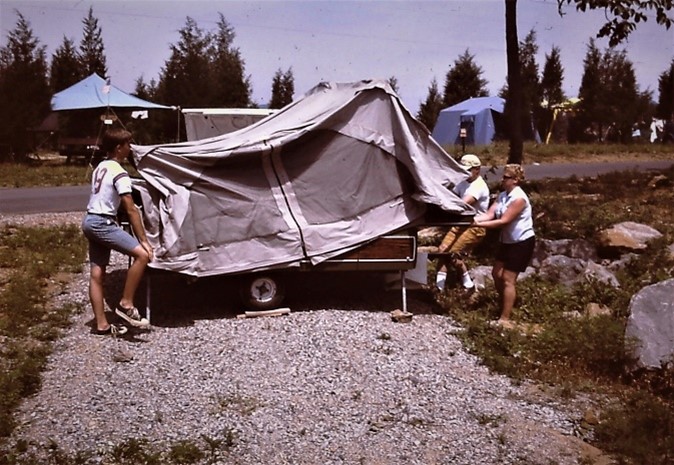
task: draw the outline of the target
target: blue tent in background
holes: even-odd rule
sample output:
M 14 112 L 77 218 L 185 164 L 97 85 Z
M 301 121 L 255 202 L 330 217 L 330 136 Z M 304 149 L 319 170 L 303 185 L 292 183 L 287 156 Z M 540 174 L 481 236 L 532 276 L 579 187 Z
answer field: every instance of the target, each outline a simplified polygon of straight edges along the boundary
M 161 105 L 146 101 L 122 91 L 94 73 L 88 77 L 69 87 L 53 95 L 51 102 L 52 110 L 56 111 L 65 110 L 75 110 L 110 107 L 134 109 L 171 109 L 173 107 Z
M 440 145 L 461 144 L 460 130 L 463 126 L 466 130 L 465 144 L 470 145 L 486 145 L 492 142 L 496 133 L 496 122 L 504 110 L 505 100 L 499 97 L 476 97 L 464 101 L 440 111 L 438 119 L 431 135 Z

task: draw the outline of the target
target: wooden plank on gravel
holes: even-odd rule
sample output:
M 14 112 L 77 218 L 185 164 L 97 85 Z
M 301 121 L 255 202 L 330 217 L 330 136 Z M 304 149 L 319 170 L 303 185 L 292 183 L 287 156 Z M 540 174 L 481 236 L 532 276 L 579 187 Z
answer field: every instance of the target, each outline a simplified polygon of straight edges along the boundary
M 280 316 L 290 314 L 290 308 L 286 307 L 281 308 L 263 311 L 247 311 L 242 314 L 237 315 L 237 318 L 243 319 L 244 318 L 249 318 L 269 316 Z

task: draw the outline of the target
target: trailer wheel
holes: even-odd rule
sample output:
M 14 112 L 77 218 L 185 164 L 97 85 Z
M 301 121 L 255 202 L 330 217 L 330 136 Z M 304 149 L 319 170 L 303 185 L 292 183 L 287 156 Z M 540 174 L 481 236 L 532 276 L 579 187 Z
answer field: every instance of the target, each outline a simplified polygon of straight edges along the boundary
M 284 284 L 277 275 L 261 274 L 257 274 L 243 280 L 240 290 L 242 300 L 244 305 L 251 310 L 268 310 L 278 308 L 285 298 L 285 288 Z

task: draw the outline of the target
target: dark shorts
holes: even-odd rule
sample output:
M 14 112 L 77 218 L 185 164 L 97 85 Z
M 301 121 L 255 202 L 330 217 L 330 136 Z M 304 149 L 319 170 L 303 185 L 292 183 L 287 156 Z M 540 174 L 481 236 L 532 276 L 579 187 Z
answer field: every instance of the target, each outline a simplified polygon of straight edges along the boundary
M 530 238 L 520 242 L 510 244 L 500 243 L 496 256 L 496 260 L 504 263 L 504 269 L 515 272 L 524 272 L 529 264 L 533 256 L 535 245 L 535 237 Z
M 82 223 L 82 230 L 89 243 L 89 254 L 90 262 L 101 267 L 106 267 L 109 263 L 111 250 L 115 250 L 128 255 L 132 255 L 133 250 L 140 245 L 137 239 L 122 229 L 117 223 L 113 217 L 91 214 L 87 214 Z

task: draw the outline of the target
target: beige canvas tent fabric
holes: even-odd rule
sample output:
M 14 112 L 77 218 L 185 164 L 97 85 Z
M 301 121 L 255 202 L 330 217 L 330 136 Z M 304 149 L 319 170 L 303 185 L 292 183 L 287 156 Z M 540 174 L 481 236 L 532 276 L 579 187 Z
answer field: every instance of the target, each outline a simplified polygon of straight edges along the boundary
M 385 81 L 362 81 L 354 83 L 322 83 L 277 113 L 253 125 L 235 132 L 212 138 L 175 144 L 132 147 L 137 168 L 144 181 L 137 186 L 142 198 L 144 219 L 156 256 L 150 267 L 198 276 L 237 273 L 295 266 L 302 262 L 315 264 L 359 246 L 377 237 L 421 221 L 429 205 L 460 215 L 471 215 L 475 212 L 448 189 L 466 177 L 467 173 L 431 138 L 427 129 L 413 117 Z

